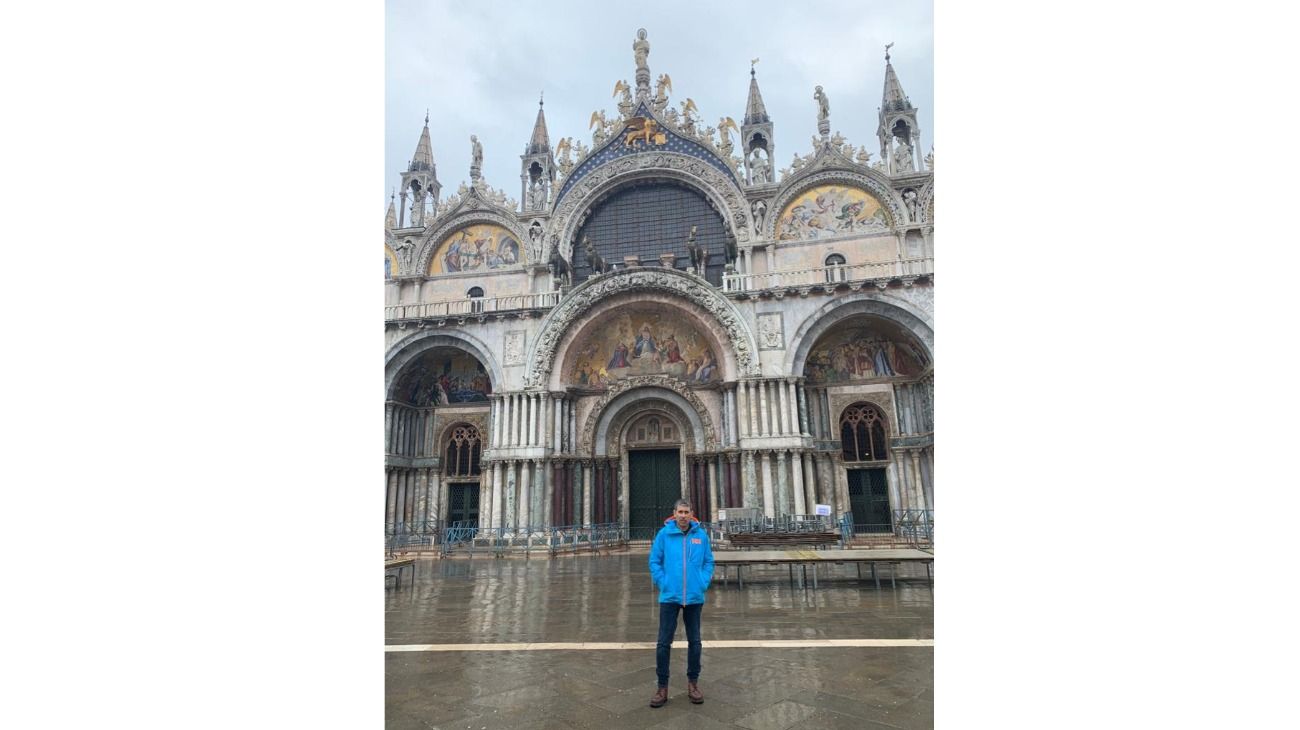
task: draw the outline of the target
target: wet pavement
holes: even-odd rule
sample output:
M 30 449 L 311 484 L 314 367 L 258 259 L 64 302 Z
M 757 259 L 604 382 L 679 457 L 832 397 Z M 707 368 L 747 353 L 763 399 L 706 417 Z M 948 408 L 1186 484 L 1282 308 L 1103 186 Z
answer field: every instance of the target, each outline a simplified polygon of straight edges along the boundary
M 710 640 L 933 639 L 933 593 L 922 566 L 904 566 L 895 591 L 886 580 L 877 591 L 865 568 L 860 581 L 855 566 L 845 565 L 819 572 L 819 589 L 792 587 L 786 567 L 758 567 L 746 571 L 745 588 L 718 579 L 710 589 L 702 620 L 703 655 L 700 682 L 706 703 L 692 706 L 685 696 L 685 648 L 673 648 L 669 703 L 658 710 L 647 707 L 655 686 L 654 649 L 555 649 L 467 651 L 432 648 L 386 652 L 386 726 L 392 730 L 411 728 L 743 728 L 763 730 L 794 728 L 931 728 L 933 723 L 933 648 L 928 646 L 709 647 Z M 535 559 L 417 560 L 414 583 L 385 589 L 387 646 L 506 643 L 654 642 L 659 620 L 644 553 Z M 679 624 L 677 641 L 685 641 Z

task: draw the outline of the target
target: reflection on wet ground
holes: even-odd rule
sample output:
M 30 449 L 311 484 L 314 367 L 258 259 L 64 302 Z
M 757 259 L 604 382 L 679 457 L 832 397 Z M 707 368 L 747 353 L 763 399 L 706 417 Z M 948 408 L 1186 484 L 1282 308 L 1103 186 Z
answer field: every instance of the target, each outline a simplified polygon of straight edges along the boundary
M 655 710 L 646 706 L 655 686 L 653 650 L 429 651 L 386 653 L 386 715 L 388 728 L 719 727 L 783 730 L 790 727 L 931 728 L 933 649 L 928 647 L 709 648 L 709 640 L 888 639 L 933 639 L 933 591 L 921 566 L 901 569 L 896 591 L 885 580 L 878 591 L 868 575 L 859 581 L 855 566 L 844 565 L 819 573 L 819 590 L 791 586 L 787 567 L 747 569 L 744 589 L 717 581 L 710 590 L 701 626 L 705 645 L 700 683 L 707 701 L 693 706 L 685 698 L 685 650 L 674 649 L 669 705 Z M 659 618 L 644 553 L 533 559 L 418 560 L 414 583 L 386 589 L 386 645 L 552 642 L 557 643 L 654 641 Z

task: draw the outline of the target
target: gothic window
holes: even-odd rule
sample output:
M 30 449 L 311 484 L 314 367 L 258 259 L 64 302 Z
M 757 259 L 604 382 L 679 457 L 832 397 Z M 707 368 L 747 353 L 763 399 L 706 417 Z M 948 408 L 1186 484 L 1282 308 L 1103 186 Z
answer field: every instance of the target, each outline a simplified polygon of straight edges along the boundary
M 869 404 L 856 404 L 846 409 L 840 419 L 840 428 L 844 462 L 880 461 L 889 459 L 885 422 L 876 406 Z
M 461 425 L 453 429 L 446 448 L 443 466 L 445 477 L 473 477 L 480 475 L 480 459 L 481 441 L 478 429 L 471 425 Z
M 846 259 L 843 255 L 837 254 L 831 254 L 825 259 L 826 273 L 826 280 L 830 282 L 846 281 L 847 277 L 847 272 L 844 267 L 846 264 Z

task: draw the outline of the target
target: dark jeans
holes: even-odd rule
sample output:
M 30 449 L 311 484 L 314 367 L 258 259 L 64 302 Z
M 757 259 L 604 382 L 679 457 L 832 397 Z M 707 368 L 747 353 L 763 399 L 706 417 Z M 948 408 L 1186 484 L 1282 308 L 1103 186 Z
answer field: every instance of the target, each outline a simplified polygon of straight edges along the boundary
M 679 608 L 682 613 L 688 644 L 687 659 L 687 677 L 690 682 L 698 681 L 700 670 L 702 645 L 700 635 L 700 626 L 703 603 L 683 606 L 673 603 L 660 603 L 660 623 L 656 651 L 656 664 L 658 685 L 663 687 L 668 685 L 671 646 L 677 627 Z

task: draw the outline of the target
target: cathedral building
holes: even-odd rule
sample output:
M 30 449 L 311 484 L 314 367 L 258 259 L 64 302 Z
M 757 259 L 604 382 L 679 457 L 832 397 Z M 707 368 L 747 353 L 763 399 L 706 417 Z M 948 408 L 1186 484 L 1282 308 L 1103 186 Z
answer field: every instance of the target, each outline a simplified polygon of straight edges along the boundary
M 385 222 L 386 531 L 429 533 L 458 524 L 518 531 L 548 527 L 620 523 L 634 540 L 650 538 L 681 496 L 709 523 L 729 508 L 774 517 L 824 512 L 849 517 L 857 532 L 891 531 L 896 522 L 933 511 L 933 154 L 922 157 L 917 117 L 886 50 L 876 147 L 854 146 L 832 129 L 829 97 L 835 89 L 812 90 L 805 119 L 775 120 L 769 116 L 752 67 L 744 114 L 707 123 L 689 97 L 673 101 L 670 76 L 650 72 L 648 35 L 641 29 L 633 42 L 634 83 L 616 82 L 617 113 L 593 113 L 590 139 L 550 139 L 542 104 L 523 148 L 518 202 L 482 178 L 482 148 L 475 137 L 468 184 L 443 195 L 427 119 Z M 776 123 L 816 126 L 811 147 L 780 168 L 772 134 Z

